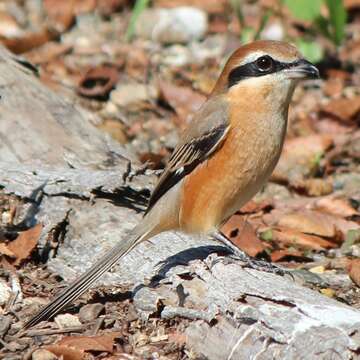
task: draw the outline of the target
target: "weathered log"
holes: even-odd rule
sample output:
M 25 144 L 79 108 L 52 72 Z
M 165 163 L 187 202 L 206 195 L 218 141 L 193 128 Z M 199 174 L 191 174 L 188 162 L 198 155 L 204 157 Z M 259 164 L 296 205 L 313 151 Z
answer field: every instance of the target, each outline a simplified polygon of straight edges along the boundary
M 93 124 L 99 122 L 96 116 L 78 106 L 75 99 L 68 99 L 58 95 L 46 87 L 36 78 L 36 74 L 29 66 L 24 59 L 15 56 L 2 47 L 0 49 L 0 160 L 5 161 L 28 162 L 35 162 L 39 164 L 68 165 L 75 167 L 93 166 L 102 168 L 116 164 L 119 158 L 132 156 L 109 137 L 97 130 Z
M 283 277 L 246 268 L 239 262 L 228 258 L 225 249 L 211 239 L 169 232 L 159 235 L 150 242 L 140 244 L 98 283 L 131 290 L 138 315 L 145 319 L 153 313 L 165 319 L 180 317 L 192 320 L 186 331 L 186 347 L 199 358 L 218 359 L 342 359 L 357 358 L 360 351 L 360 315 L 359 311 L 308 289 L 287 276 Z M 33 75 L 22 72 L 12 59 L 3 60 L 7 55 L 0 53 L 1 115 L 0 187 L 4 193 L 15 195 L 27 204 L 17 221 L 28 226 L 38 223 L 44 224 L 40 245 L 43 259 L 49 258 L 47 263 L 50 270 L 68 281 L 73 279 L 93 262 L 95 257 L 121 239 L 140 220 L 147 196 L 154 182 L 152 174 L 129 176 L 129 161 L 119 155 L 115 165 L 104 170 L 101 166 L 109 155 L 106 139 L 89 121 L 89 114 L 45 88 Z M 69 167 L 64 153 L 72 151 L 75 166 Z M 119 145 L 112 143 L 111 151 L 117 154 L 126 153 Z M 54 228 L 59 230 L 54 238 Z

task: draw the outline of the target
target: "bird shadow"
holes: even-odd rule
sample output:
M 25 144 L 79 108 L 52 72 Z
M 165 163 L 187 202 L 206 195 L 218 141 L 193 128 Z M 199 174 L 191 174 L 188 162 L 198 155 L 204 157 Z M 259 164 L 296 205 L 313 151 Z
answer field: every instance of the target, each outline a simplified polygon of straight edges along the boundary
M 139 213 L 144 212 L 147 206 L 148 201 L 150 193 L 148 189 L 140 190 L 135 190 L 128 186 L 125 186 L 118 188 L 111 192 L 106 191 L 99 188 L 92 191 L 96 198 L 105 199 L 114 205 L 128 208 L 133 210 Z
M 232 253 L 230 249 L 220 245 L 205 245 L 203 246 L 193 247 L 179 252 L 169 257 L 162 261 L 158 262 L 154 267 L 159 269 L 157 269 L 155 275 L 152 276 L 148 285 L 140 284 L 133 289 L 133 296 L 141 289 L 145 287 L 153 288 L 157 287 L 162 280 L 165 279 L 169 271 L 173 268 L 179 265 L 187 266 L 192 260 L 203 260 L 207 258 L 210 254 L 215 253 L 222 255 L 228 255 Z

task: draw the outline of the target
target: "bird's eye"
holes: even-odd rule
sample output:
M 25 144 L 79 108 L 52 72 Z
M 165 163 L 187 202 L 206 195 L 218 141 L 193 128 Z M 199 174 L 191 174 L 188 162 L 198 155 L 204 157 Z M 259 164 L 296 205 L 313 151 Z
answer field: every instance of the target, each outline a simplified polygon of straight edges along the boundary
M 261 72 L 268 72 L 272 70 L 274 65 L 274 61 L 273 60 L 270 56 L 266 55 L 261 57 L 256 60 L 256 64 L 258 68 Z

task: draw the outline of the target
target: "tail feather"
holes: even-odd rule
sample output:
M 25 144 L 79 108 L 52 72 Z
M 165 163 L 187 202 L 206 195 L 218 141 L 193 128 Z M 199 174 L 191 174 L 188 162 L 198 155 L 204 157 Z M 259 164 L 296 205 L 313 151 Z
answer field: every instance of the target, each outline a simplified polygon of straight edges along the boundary
M 42 309 L 32 318 L 26 322 L 23 328 L 26 329 L 35 325 L 40 322 L 48 319 L 54 316 L 69 304 L 78 298 L 85 292 L 105 273 L 110 270 L 112 266 L 135 247 L 139 243 L 149 238 L 150 232 L 151 231 L 139 232 L 136 227 L 130 236 L 117 244 L 112 248 L 96 263 L 62 292 L 52 301 Z

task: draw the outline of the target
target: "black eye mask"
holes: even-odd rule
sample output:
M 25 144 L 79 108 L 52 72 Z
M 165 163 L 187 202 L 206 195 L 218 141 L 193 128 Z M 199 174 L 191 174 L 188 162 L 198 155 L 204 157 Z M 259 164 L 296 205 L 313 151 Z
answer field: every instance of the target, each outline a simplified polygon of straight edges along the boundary
M 278 72 L 284 69 L 294 67 L 299 64 L 301 60 L 297 60 L 290 63 L 282 62 L 275 60 L 267 55 L 262 56 L 254 61 L 237 67 L 230 72 L 228 76 L 228 89 L 240 81 L 247 78 L 254 77 L 264 76 L 269 74 Z

